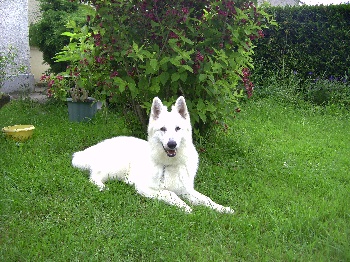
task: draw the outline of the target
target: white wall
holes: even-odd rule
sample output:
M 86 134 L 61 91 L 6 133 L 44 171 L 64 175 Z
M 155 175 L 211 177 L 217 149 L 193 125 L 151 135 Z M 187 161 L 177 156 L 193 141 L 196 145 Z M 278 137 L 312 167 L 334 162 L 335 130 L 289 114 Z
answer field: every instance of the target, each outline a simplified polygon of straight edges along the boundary
M 34 76 L 35 81 L 36 83 L 40 81 L 41 76 L 48 70 L 49 70 L 50 66 L 48 64 L 44 63 L 43 57 L 43 53 L 36 47 L 31 46 L 30 49 L 30 57 L 31 71 Z
M 17 56 L 15 60 L 16 65 L 12 67 L 8 66 L 5 70 L 11 78 L 3 83 L 1 91 L 8 93 L 18 91 L 22 89 L 34 89 L 34 79 L 31 73 L 29 58 L 29 40 L 28 36 L 29 32 L 28 21 L 28 0 L 0 0 L 0 30 L 1 34 L 0 41 L 0 50 L 6 53 L 10 45 L 16 50 Z M 16 69 L 24 65 L 27 69 L 19 75 L 17 75 L 18 69 Z

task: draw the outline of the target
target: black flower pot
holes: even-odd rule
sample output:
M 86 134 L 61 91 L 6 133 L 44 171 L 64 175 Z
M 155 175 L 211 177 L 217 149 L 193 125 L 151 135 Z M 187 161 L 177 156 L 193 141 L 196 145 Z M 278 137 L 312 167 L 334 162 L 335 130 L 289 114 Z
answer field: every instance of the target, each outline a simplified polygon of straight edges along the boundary
M 1 108 L 5 105 L 11 101 L 9 100 L 11 100 L 9 95 L 7 94 L 0 94 L 0 108 Z

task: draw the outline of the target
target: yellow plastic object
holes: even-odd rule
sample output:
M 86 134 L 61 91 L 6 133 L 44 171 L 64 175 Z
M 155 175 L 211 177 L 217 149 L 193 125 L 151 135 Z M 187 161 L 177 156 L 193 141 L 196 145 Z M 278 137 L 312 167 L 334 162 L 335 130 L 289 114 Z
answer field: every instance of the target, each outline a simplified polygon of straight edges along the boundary
M 10 126 L 2 128 L 2 130 L 7 136 L 8 137 L 13 139 L 17 141 L 23 141 L 27 140 L 32 137 L 33 133 L 33 130 L 36 128 L 32 125 L 13 125 L 15 126 Z

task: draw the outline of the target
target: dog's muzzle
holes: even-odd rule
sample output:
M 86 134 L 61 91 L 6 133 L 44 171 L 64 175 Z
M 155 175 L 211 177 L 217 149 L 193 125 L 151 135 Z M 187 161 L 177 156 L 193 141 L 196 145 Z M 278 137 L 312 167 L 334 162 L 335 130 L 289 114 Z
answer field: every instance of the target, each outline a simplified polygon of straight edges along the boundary
M 167 147 L 166 149 L 163 144 L 163 147 L 168 157 L 175 157 L 176 155 L 176 148 L 177 144 L 176 141 L 172 140 L 169 140 L 168 144 L 167 142 Z

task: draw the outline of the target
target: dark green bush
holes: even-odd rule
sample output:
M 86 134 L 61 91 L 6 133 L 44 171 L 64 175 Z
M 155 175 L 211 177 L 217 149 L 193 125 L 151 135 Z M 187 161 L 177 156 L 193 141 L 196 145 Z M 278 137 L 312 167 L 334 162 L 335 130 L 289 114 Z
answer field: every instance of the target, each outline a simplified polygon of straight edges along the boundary
M 278 101 L 290 103 L 299 105 L 303 100 L 319 106 L 335 105 L 350 109 L 350 83 L 347 76 L 341 77 L 336 77 L 332 76 L 327 79 L 319 77 L 314 77 L 312 73 L 306 78 L 293 71 L 283 69 L 276 70 L 266 76 L 259 75 L 254 75 L 254 80 L 261 84 L 256 86 L 255 91 L 255 96 L 259 98 L 264 97 L 273 97 Z
M 350 63 L 350 4 L 342 4 L 344 5 L 316 6 L 311 6 L 275 7 L 270 7 L 266 12 L 273 14 L 280 27 L 263 30 L 265 34 L 265 39 L 260 39 L 255 50 L 255 55 L 254 59 L 257 65 L 255 73 L 259 75 L 266 75 L 270 72 L 284 68 L 293 71 L 303 78 L 308 78 L 311 71 L 314 77 L 325 76 L 327 78 L 331 76 L 339 77 L 340 76 L 349 75 Z
M 347 108 L 350 108 L 350 89 L 349 84 L 347 78 L 339 79 L 333 77 L 329 79 L 317 79 L 310 81 L 310 82 L 305 91 L 305 98 L 306 100 L 318 105 L 336 104 L 344 106 Z
M 43 53 L 43 60 L 50 65 L 52 71 L 57 73 L 65 70 L 68 64 L 65 62 L 55 62 L 54 56 L 66 45 L 69 43 L 69 39 L 61 34 L 67 30 L 65 24 L 70 20 L 74 20 L 81 25 L 86 22 L 86 14 L 92 9 L 87 6 L 80 5 L 77 3 L 65 0 L 40 0 L 40 9 L 43 17 L 37 23 L 30 25 L 29 34 L 31 46 L 37 46 Z

